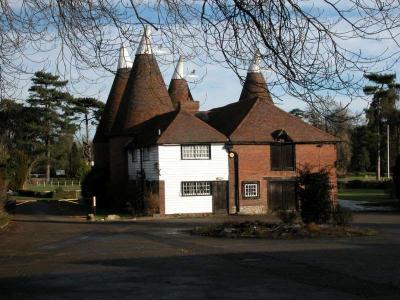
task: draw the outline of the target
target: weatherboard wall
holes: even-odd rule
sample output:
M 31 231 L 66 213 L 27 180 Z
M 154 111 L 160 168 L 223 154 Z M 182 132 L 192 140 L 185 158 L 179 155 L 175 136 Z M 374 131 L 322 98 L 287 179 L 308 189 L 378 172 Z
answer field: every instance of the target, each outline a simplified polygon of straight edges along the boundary
M 165 214 L 202 213 L 212 213 L 213 209 L 212 196 L 182 196 L 181 189 L 181 182 L 186 181 L 205 181 L 228 180 L 228 155 L 223 144 L 211 144 L 211 159 L 207 160 L 181 160 L 181 145 L 163 145 L 158 147 L 159 168 L 160 180 L 165 181 Z

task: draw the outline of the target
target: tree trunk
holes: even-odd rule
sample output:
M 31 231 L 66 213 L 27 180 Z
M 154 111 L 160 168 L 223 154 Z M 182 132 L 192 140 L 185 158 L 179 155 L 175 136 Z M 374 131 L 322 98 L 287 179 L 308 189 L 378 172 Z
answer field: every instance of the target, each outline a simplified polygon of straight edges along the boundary
M 89 142 L 89 121 L 88 114 L 85 114 L 85 122 L 86 138 L 86 142 L 88 151 L 88 155 L 87 159 L 90 166 L 92 159 L 92 155 L 91 146 Z
M 48 147 L 47 146 L 46 155 L 46 181 L 49 182 L 50 182 L 50 151 Z

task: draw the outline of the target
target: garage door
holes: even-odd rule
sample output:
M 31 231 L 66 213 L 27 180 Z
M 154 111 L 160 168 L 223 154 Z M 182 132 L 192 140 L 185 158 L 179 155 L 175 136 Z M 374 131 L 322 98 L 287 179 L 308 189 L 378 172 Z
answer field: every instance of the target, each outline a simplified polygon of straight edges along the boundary
M 268 208 L 270 211 L 287 210 L 293 210 L 297 209 L 296 192 L 296 183 L 293 181 L 270 181 L 268 185 L 268 191 L 269 189 L 268 198 Z

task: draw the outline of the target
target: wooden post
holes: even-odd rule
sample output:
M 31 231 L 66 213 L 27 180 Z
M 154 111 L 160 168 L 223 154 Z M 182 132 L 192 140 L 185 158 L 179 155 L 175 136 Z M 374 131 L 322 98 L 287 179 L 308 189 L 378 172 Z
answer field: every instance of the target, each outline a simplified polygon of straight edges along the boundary
M 94 217 L 96 214 L 96 196 L 93 196 L 92 199 L 92 203 Z

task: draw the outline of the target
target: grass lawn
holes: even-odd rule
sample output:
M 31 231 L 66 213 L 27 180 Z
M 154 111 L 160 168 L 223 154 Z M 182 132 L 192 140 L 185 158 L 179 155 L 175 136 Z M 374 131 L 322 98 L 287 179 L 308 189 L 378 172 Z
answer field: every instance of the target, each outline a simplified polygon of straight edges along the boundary
M 343 178 L 340 178 L 337 180 L 342 181 L 350 181 L 355 180 L 368 181 L 372 181 L 376 180 L 376 174 L 371 172 L 364 172 L 366 173 L 361 173 L 353 174 L 351 173 L 347 174 L 347 176 Z
M 369 201 L 373 202 L 386 201 L 393 200 L 389 192 L 382 189 L 340 189 L 338 194 L 338 198 L 341 199 L 347 200 L 362 201 Z
M 78 185 L 74 184 L 75 185 L 67 184 L 68 185 L 60 184 L 59 186 L 57 185 L 47 185 L 43 186 L 42 184 L 40 185 L 26 184 L 25 188 L 23 189 L 28 190 L 29 190 L 41 192 L 50 191 L 54 191 L 58 188 L 60 188 L 63 190 L 80 190 L 82 186 Z

